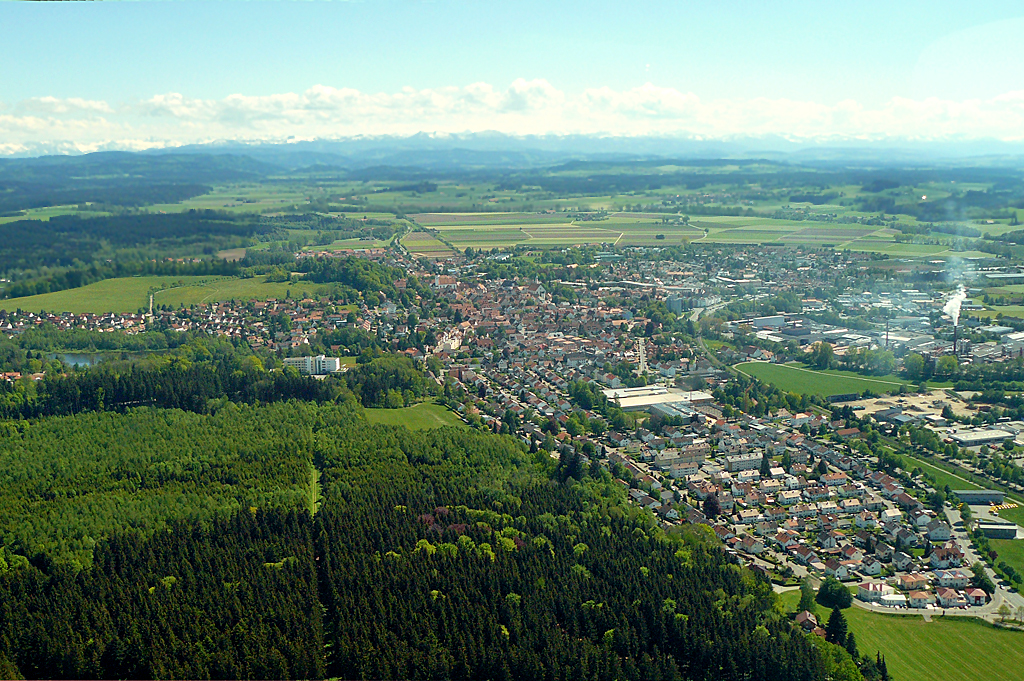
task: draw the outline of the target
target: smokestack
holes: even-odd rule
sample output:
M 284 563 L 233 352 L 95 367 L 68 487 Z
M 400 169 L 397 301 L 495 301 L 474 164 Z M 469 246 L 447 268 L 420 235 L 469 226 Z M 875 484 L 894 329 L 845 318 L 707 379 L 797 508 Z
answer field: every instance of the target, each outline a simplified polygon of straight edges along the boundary
M 959 356 L 957 344 L 958 338 L 958 325 L 954 323 L 953 332 L 954 330 L 953 341 L 953 352 L 955 356 Z

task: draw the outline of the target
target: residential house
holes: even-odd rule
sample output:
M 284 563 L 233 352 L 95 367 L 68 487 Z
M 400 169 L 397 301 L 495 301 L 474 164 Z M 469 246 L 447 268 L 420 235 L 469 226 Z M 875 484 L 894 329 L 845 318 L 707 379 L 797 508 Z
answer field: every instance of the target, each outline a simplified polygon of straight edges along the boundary
M 795 620 L 796 624 L 806 631 L 812 631 L 819 626 L 816 616 L 812 613 L 806 610 L 796 615 Z
M 925 591 L 911 591 L 909 594 L 908 599 L 910 607 L 920 609 L 926 608 L 934 603 L 934 597 L 932 593 Z
M 765 549 L 764 543 L 748 535 L 742 538 L 737 546 L 738 549 L 743 551 L 752 555 L 760 555 Z
M 893 588 L 887 584 L 875 582 L 865 582 L 858 585 L 858 592 L 857 597 L 861 600 L 867 602 L 877 602 L 881 600 L 883 596 L 888 595 L 893 593 Z
M 926 589 L 928 585 L 928 579 L 924 574 L 918 573 L 909 573 L 911 574 L 900 575 L 899 580 L 900 589 L 904 591 L 918 591 Z
M 933 569 L 941 569 L 953 567 L 958 567 L 962 564 L 963 554 L 958 548 L 950 546 L 951 547 L 944 547 L 933 550 L 930 556 L 929 561 Z
M 979 588 L 971 588 L 966 591 L 964 595 L 970 606 L 982 606 L 986 604 L 988 596 L 986 592 Z
M 944 608 L 950 608 L 965 607 L 967 604 L 967 599 L 961 593 L 954 589 L 950 588 L 941 587 L 936 590 L 936 601 L 938 605 Z
M 834 558 L 830 558 L 825 563 L 825 573 L 841 581 L 847 579 L 851 576 L 849 568 L 846 563 Z
M 952 535 L 949 525 L 939 520 L 934 520 L 926 525 L 926 530 L 928 538 L 932 541 L 943 542 L 949 540 Z
M 867 556 L 862 559 L 859 571 L 862 574 L 866 576 L 876 576 L 881 574 L 883 570 L 883 564 L 876 556 Z
M 895 569 L 900 571 L 909 569 L 913 565 L 914 561 L 912 557 L 909 555 L 900 551 L 898 551 L 893 554 L 892 560 L 892 564 Z
M 958 569 L 952 569 L 950 570 L 939 570 L 935 571 L 935 582 L 938 586 L 956 589 L 965 589 L 971 580 L 966 573 Z

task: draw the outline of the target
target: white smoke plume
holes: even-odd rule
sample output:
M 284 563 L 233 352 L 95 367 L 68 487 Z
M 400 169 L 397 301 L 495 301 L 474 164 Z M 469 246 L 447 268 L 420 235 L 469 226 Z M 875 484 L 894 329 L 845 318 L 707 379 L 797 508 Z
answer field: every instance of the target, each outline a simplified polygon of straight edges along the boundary
M 962 303 L 967 299 L 966 290 L 962 284 L 958 286 L 957 291 L 943 307 L 943 312 L 949 315 L 952 319 L 954 326 L 958 326 L 960 313 Z

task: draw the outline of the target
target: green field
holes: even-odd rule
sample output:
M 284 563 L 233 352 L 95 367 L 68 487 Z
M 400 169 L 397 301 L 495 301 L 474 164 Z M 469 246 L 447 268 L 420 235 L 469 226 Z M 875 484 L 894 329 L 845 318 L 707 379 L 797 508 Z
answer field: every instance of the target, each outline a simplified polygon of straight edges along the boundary
M 935 480 L 935 485 L 939 490 L 944 489 L 947 485 L 952 489 L 982 489 L 979 485 L 959 478 L 950 473 L 945 470 L 918 458 L 905 455 L 901 455 L 910 465 L 910 471 L 914 466 L 918 466 Z
M 213 276 L 197 277 L 146 276 L 104 280 L 84 287 L 57 292 L 7 300 L 2 303 L 3 307 L 28 311 L 69 312 L 74 313 L 135 312 L 141 308 L 148 309 L 150 291 L 154 291 L 154 306 L 168 305 L 174 308 L 184 305 L 200 304 L 232 300 L 264 300 L 270 298 L 284 299 L 290 290 L 293 297 L 303 297 L 317 293 L 323 287 L 310 283 L 300 282 L 295 284 L 266 282 L 266 276 L 246 279 Z
M 368 421 L 373 424 L 404 426 L 414 430 L 437 428 L 447 426 L 464 426 L 463 422 L 452 412 L 443 406 L 427 403 L 421 403 L 413 406 L 401 409 L 366 409 L 365 413 Z
M 1019 505 L 1012 508 L 1002 509 L 997 512 L 1000 517 L 1024 527 L 1024 506 Z
M 989 539 L 991 546 L 997 553 L 998 557 L 997 562 L 1004 561 L 1019 572 L 1024 573 L 1024 540 L 1014 539 Z
M 932 622 L 925 622 L 920 615 L 901 616 L 873 613 L 854 606 L 843 611 L 850 629 L 854 633 L 860 652 L 873 655 L 876 650 L 884 654 L 890 675 L 899 681 L 1006 681 L 1018 676 L 1010 670 L 1024 667 L 1024 633 L 999 629 L 972 618 L 934 616 Z M 787 611 L 792 612 L 799 600 L 799 591 L 790 591 L 781 596 Z M 827 621 L 829 611 L 818 606 L 818 615 Z
M 748 362 L 736 365 L 737 369 L 744 374 L 771 383 L 780 389 L 789 392 L 827 396 L 838 394 L 859 393 L 870 390 L 876 393 L 886 393 L 898 388 L 902 383 L 881 379 L 874 379 L 852 374 L 838 375 L 834 372 L 825 373 L 789 365 L 771 364 L 763 362 Z
M 730 244 L 774 244 L 782 246 L 832 247 L 859 251 L 885 253 L 893 256 L 946 258 L 965 253 L 952 253 L 946 245 L 902 243 L 894 241 L 898 232 L 889 228 L 851 223 L 833 223 L 753 217 L 701 217 L 686 224 L 676 223 L 680 215 L 613 212 L 603 219 L 582 221 L 569 218 L 567 213 L 509 213 L 423 213 L 413 216 L 418 223 L 435 230 L 457 248 L 506 248 L 516 245 L 549 248 L 588 244 L 641 245 L 670 245 L 693 241 Z
M 413 256 L 432 258 L 443 258 L 453 255 L 452 250 L 444 243 L 436 238 L 433 234 L 423 231 L 412 231 L 402 239 L 402 243 Z

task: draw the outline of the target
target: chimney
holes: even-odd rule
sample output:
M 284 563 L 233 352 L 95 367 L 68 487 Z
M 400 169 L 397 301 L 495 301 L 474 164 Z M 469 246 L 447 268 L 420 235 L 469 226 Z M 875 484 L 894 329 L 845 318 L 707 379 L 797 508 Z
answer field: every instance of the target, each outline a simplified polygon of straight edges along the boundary
M 958 325 L 954 325 L 953 348 L 953 352 L 955 356 L 959 357 L 959 353 L 957 345 L 958 337 Z

